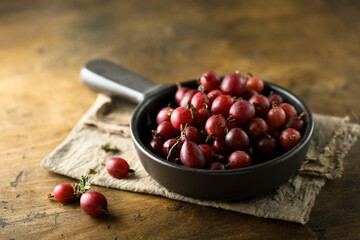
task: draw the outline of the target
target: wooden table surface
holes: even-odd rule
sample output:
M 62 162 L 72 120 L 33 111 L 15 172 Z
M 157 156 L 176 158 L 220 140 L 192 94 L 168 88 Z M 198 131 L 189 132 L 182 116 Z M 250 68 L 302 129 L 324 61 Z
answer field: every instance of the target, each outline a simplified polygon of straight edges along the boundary
M 75 124 L 95 100 L 96 94 L 85 88 L 79 79 L 79 71 L 83 64 L 91 59 L 100 57 L 112 60 L 158 83 L 165 83 L 192 79 L 209 70 L 213 70 L 222 75 L 238 70 L 251 72 L 262 78 L 290 89 L 306 101 L 314 113 L 340 116 L 349 115 L 352 121 L 359 122 L 360 110 L 360 1 L 181 1 L 171 3 L 167 1 L 27 1 L 0 1 L 0 103 L 2 107 L 0 114 L 0 239 L 218 239 L 360 239 L 360 180 L 359 167 L 360 143 L 356 143 L 344 161 L 345 170 L 342 178 L 328 182 L 321 191 L 312 210 L 309 222 L 305 225 L 250 216 L 228 211 L 170 200 L 162 197 L 128 192 L 93 186 L 107 197 L 111 214 L 103 218 L 98 219 L 87 216 L 76 203 L 64 204 L 46 199 L 46 194 L 51 192 L 55 185 L 62 182 L 73 183 L 73 179 L 48 172 L 40 167 L 41 160 L 63 141 Z

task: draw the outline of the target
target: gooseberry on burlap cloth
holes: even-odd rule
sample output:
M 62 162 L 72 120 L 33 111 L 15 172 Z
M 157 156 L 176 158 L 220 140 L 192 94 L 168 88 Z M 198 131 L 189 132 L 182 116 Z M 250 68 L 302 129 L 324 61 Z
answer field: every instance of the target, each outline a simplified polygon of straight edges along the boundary
M 349 122 L 348 116 L 343 118 L 313 114 L 315 125 L 313 137 L 305 160 L 299 170 L 297 175 L 274 191 L 250 200 L 233 202 L 205 201 L 182 196 L 168 190 L 153 180 L 144 169 L 139 160 L 130 135 L 129 125 L 131 116 L 136 105 L 120 99 L 115 99 L 99 94 L 94 104 L 74 127 L 68 137 L 52 152 L 41 161 L 41 166 L 50 171 L 78 179 L 89 169 L 101 170 L 99 174 L 90 176 L 92 184 L 124 190 L 128 191 L 159 195 L 172 199 L 200 205 L 220 208 L 260 217 L 284 220 L 304 224 L 309 220 L 309 216 L 317 195 L 328 179 L 340 178 L 343 171 L 343 159 L 360 134 L 360 125 Z M 106 168 L 99 165 L 99 158 L 108 159 L 114 155 L 125 158 L 136 174 L 130 178 L 122 179 L 114 179 L 107 173 Z M 99 147 L 105 144 L 115 145 L 121 152 L 113 153 L 109 152 L 102 156 Z

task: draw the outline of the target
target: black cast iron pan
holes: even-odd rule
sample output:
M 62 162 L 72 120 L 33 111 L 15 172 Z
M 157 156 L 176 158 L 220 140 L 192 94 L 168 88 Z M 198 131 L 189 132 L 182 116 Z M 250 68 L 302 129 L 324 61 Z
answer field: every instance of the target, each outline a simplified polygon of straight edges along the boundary
M 290 92 L 274 84 L 265 82 L 265 94 L 273 91 L 282 96 L 285 102 L 292 104 L 298 112 L 307 112 L 306 127 L 302 140 L 297 146 L 279 157 L 269 161 L 241 169 L 225 170 L 210 170 L 189 168 L 169 162 L 153 154 L 147 147 L 147 143 L 150 139 L 152 127 L 148 125 L 149 117 L 154 122 L 158 111 L 173 101 L 177 86 L 173 84 L 164 84 L 158 85 L 111 62 L 104 60 L 94 60 L 87 63 L 81 70 L 81 77 L 84 84 L 92 90 L 112 96 L 122 97 L 139 104 L 133 114 L 130 125 L 133 142 L 142 165 L 151 177 L 169 190 L 184 196 L 207 200 L 220 200 L 224 201 L 246 199 L 266 193 L 276 188 L 296 174 L 307 153 L 314 126 L 313 118 L 310 110 L 304 102 Z M 196 80 L 182 82 L 182 86 L 197 88 Z

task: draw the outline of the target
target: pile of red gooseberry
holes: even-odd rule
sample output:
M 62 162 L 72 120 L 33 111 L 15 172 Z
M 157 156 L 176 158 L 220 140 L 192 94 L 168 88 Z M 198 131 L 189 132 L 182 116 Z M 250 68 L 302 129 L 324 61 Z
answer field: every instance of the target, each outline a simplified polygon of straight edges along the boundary
M 242 168 L 275 158 L 296 146 L 301 140 L 305 127 L 306 112 L 298 114 L 295 108 L 290 103 L 285 103 L 280 95 L 273 92 L 265 95 L 264 91 L 264 81 L 249 74 L 246 78 L 237 73 L 228 74 L 222 80 L 213 70 L 202 74 L 198 81 L 198 89 L 193 89 L 179 85 L 174 97 L 175 104 L 163 108 L 156 114 L 156 130 L 152 130 L 152 137 L 148 143 L 148 148 L 157 155 L 170 161 L 187 167 L 205 169 L 217 170 Z

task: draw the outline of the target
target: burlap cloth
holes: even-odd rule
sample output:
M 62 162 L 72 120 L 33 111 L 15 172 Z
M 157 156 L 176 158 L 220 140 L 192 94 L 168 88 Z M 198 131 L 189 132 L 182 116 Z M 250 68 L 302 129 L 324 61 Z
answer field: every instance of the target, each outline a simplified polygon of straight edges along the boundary
M 210 206 L 266 218 L 279 219 L 304 224 L 309 220 L 309 216 L 317 195 L 328 179 L 340 178 L 343 171 L 343 159 L 347 154 L 350 148 L 356 141 L 360 133 L 360 125 L 351 123 L 347 117 L 343 118 L 314 114 L 315 122 L 315 128 L 314 133 L 307 156 L 297 175 L 281 186 L 277 190 L 251 200 L 234 202 L 202 201 L 183 196 L 169 191 L 153 180 L 142 167 L 137 155 L 130 136 L 129 125 L 132 113 L 136 105 L 119 99 L 112 99 L 99 94 L 96 101 L 92 106 L 75 126 L 67 138 L 49 155 L 42 160 L 41 166 L 47 170 L 78 179 L 91 168 L 100 170 L 99 174 L 90 176 L 92 184 L 129 191 L 159 195 L 172 199 L 188 202 L 204 206 Z M 108 159 L 113 156 L 124 157 L 135 171 L 135 175 L 121 180 L 113 178 L 108 174 L 106 168 L 98 164 L 101 159 Z M 99 151 L 100 146 L 106 144 L 114 145 L 121 151 L 117 153 Z

